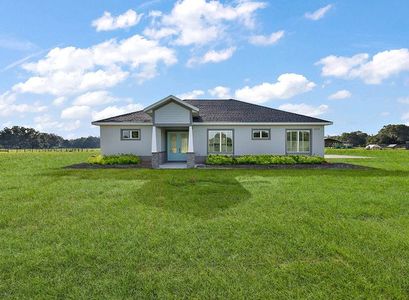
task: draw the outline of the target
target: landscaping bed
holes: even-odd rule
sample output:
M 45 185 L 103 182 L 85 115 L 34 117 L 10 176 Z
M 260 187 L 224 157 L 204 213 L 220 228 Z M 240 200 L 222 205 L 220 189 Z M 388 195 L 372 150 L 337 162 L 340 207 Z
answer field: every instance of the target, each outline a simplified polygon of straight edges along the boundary
M 323 163 L 319 164 L 272 164 L 266 165 L 244 164 L 217 165 L 206 164 L 198 165 L 197 168 L 214 169 L 368 169 L 368 167 L 346 163 Z

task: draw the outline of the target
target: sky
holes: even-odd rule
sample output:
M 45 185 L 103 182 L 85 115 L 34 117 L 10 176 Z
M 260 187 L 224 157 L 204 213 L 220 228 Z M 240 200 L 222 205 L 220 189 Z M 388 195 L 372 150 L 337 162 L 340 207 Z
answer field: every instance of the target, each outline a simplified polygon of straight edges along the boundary
M 33 127 L 40 131 L 56 133 L 66 138 L 94 135 L 99 136 L 98 127 L 92 126 L 91 121 L 138 110 L 171 94 L 184 98 L 201 98 L 206 99 L 231 98 L 333 121 L 333 125 L 326 127 L 326 135 L 359 130 L 374 134 L 385 124 L 409 124 L 409 4 L 408 0 L 368 1 L 345 0 L 331 1 L 279 0 L 275 1 L 249 0 L 223 1 L 185 0 L 174 1 L 162 0 L 130 1 L 118 0 L 48 1 L 0 0 L 0 128 L 16 125 Z

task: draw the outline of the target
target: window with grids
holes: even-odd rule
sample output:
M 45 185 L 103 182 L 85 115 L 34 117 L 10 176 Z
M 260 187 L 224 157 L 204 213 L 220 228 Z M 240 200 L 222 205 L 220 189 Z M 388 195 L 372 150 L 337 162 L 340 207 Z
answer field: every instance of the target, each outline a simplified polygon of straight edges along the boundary
M 121 139 L 124 140 L 139 140 L 140 138 L 140 129 L 122 129 L 121 132 Z
M 209 153 L 218 154 L 233 154 L 233 131 L 231 130 L 209 130 L 208 133 L 208 151 Z
M 270 130 L 268 129 L 252 129 L 252 139 L 255 140 L 269 140 L 270 138 Z
M 310 153 L 311 143 L 311 131 L 309 130 L 288 130 L 286 131 L 287 139 L 287 153 Z

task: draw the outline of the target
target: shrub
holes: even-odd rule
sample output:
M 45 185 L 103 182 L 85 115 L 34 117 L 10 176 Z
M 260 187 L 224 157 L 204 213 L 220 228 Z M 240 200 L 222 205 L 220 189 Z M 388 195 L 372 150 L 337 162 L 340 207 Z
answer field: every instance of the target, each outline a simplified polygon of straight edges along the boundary
M 133 164 L 139 164 L 141 160 L 138 156 L 129 154 L 123 154 L 119 155 L 110 155 L 112 156 L 95 155 L 91 156 L 88 160 L 88 163 L 92 164 L 109 165 Z
M 214 155 L 212 154 L 208 156 L 206 160 L 206 164 L 215 165 L 228 165 L 233 164 L 234 160 L 232 156 L 224 155 Z
M 324 158 L 315 156 L 289 155 L 291 156 L 277 155 L 246 155 L 235 157 L 224 155 L 209 155 L 206 161 L 207 164 L 218 165 L 241 164 L 265 165 L 274 164 L 320 164 L 325 162 Z

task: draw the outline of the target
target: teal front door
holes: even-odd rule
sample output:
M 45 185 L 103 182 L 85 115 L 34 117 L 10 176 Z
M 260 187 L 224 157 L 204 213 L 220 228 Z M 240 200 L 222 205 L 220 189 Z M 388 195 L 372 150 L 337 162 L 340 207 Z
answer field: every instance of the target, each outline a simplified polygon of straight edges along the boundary
M 167 135 L 167 155 L 168 161 L 186 161 L 186 155 L 188 148 L 188 132 L 176 131 L 174 132 L 168 132 Z

